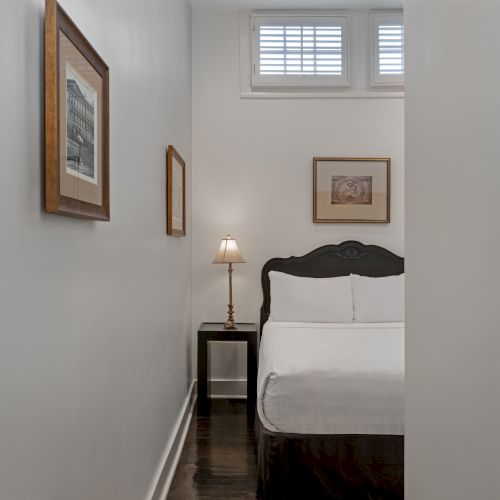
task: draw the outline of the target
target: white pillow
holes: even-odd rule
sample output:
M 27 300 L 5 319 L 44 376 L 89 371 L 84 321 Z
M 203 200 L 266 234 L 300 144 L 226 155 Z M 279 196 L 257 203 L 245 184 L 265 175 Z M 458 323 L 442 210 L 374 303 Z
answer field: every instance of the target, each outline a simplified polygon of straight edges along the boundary
M 404 322 L 405 282 L 405 277 L 404 273 L 400 275 L 376 278 L 356 275 L 351 275 L 354 307 L 354 322 Z
M 350 276 L 329 278 L 315 278 L 299 277 L 275 271 L 269 271 L 271 294 L 270 320 L 275 321 L 352 323 L 353 319 L 353 305 Z

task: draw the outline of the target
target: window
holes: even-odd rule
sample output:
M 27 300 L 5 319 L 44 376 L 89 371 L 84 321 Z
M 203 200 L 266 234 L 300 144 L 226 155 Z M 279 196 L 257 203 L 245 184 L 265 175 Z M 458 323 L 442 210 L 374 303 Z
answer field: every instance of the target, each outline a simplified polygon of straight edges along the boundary
M 262 15 L 252 15 L 252 86 L 270 87 L 303 86 L 317 87 L 348 86 L 348 16 L 320 16 Z
M 400 14 L 389 14 L 385 15 L 373 14 L 372 19 L 373 68 L 372 81 L 373 85 L 404 85 L 404 31 L 403 16 Z

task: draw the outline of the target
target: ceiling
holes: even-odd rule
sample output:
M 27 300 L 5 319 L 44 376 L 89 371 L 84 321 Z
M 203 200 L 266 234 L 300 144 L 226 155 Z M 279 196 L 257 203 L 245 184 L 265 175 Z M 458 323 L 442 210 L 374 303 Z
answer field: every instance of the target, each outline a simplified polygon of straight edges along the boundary
M 193 7 L 201 7 L 226 10 L 242 10 L 265 9 L 300 9 L 304 10 L 315 9 L 399 9 L 403 8 L 403 0 L 190 0 Z

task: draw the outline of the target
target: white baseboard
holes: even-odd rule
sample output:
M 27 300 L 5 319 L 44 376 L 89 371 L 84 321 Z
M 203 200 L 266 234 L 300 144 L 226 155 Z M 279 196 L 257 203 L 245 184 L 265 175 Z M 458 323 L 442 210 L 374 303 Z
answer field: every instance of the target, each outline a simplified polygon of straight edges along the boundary
M 160 461 L 150 489 L 145 500 L 165 500 L 171 485 L 173 478 L 184 444 L 191 420 L 196 399 L 196 379 L 191 384 L 191 385 L 174 427 L 170 438 L 166 445 Z M 247 383 L 246 379 L 210 379 L 210 394 L 212 399 L 246 399 L 246 393 Z
M 182 451 L 191 420 L 196 399 L 196 381 L 193 381 L 190 387 L 184 403 L 182 407 L 169 440 L 166 445 L 160 461 L 150 489 L 145 500 L 165 500 L 171 485 L 176 468 Z
M 210 379 L 210 397 L 213 399 L 246 399 L 247 395 L 247 379 Z

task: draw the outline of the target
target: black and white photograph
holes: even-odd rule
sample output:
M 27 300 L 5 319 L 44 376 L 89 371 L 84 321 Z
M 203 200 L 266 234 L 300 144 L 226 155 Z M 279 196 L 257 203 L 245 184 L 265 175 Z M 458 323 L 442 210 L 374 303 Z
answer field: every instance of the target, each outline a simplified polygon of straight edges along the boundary
M 70 64 L 66 64 L 67 114 L 67 137 L 66 141 L 67 157 L 66 169 L 67 173 L 97 185 L 97 143 L 96 139 L 97 127 L 96 117 L 97 113 L 97 92 Z

